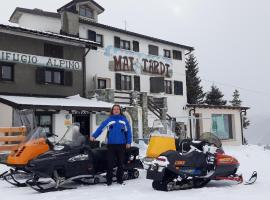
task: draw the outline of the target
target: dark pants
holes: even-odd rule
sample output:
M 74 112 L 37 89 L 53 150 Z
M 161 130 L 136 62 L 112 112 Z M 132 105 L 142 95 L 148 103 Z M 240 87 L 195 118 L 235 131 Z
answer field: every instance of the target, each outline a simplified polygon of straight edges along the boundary
M 116 161 L 117 171 L 116 177 L 118 182 L 122 182 L 123 180 L 123 176 L 124 172 L 123 168 L 125 156 L 126 145 L 124 144 L 108 144 L 107 147 L 108 148 L 107 155 L 107 182 L 112 182 L 113 174 L 113 169 L 115 165 L 115 161 Z

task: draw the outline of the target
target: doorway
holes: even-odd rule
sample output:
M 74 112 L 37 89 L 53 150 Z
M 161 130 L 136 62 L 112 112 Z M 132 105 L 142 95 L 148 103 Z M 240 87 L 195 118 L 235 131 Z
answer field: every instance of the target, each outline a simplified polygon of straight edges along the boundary
M 74 115 L 73 116 L 73 122 L 75 123 L 79 123 L 80 125 L 80 131 L 83 135 L 88 136 L 89 136 L 90 132 L 90 115 L 88 114 L 76 114 Z

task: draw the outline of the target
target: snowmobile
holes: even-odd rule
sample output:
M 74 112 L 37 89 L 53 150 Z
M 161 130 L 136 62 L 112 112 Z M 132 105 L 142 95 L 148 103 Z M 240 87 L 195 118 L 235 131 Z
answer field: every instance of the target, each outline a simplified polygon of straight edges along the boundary
M 54 191 L 59 191 L 67 189 L 74 189 L 67 184 L 77 182 L 87 184 L 98 184 L 106 181 L 104 174 L 106 171 L 106 154 L 107 150 L 106 146 L 95 148 L 91 148 L 91 146 L 96 146 L 96 144 L 91 144 L 88 139 L 80 133 L 78 125 L 73 124 L 60 141 L 55 145 L 53 149 L 39 156 L 31 161 L 26 168 L 34 174 L 33 178 L 28 180 L 27 184 L 35 190 L 42 193 Z M 125 180 L 139 178 L 139 173 L 138 168 L 143 168 L 141 161 L 138 159 L 139 151 L 138 147 L 132 147 L 127 150 L 124 169 L 125 171 L 123 178 Z M 47 184 L 39 184 L 38 180 L 41 178 L 46 178 L 51 180 L 51 182 Z
M 1 174 L 1 178 L 2 178 L 13 185 L 20 187 L 24 187 L 27 186 L 25 182 L 28 179 L 33 175 L 26 169 L 26 167 L 29 162 L 29 161 L 46 152 L 50 150 L 49 149 L 53 148 L 53 144 L 52 143 L 48 138 L 56 135 L 50 133 L 46 133 L 44 128 L 40 127 L 38 127 L 35 129 L 27 135 L 26 139 L 19 145 L 17 149 L 12 151 L 7 157 L 6 161 L 1 164 L 4 164 L 10 167 L 10 170 L 5 172 Z
M 166 191 L 179 190 L 204 187 L 207 184 L 212 180 L 230 180 L 239 183 L 243 183 L 243 176 L 236 173 L 240 164 L 236 158 L 225 154 L 222 148 L 220 140 L 214 135 L 210 133 L 206 133 L 202 135 L 201 139 L 196 141 L 188 139 L 183 140 L 176 148 L 178 150 L 169 150 L 162 153 L 148 165 L 147 174 L 147 179 L 153 180 L 152 187 L 156 190 Z M 253 184 L 257 178 L 257 172 L 254 171 L 250 179 L 244 184 Z

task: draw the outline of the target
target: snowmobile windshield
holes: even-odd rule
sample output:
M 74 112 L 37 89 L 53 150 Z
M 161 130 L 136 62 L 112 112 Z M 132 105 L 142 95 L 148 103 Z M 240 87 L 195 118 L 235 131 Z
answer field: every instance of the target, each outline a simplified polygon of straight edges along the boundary
M 41 127 L 36 127 L 38 128 L 33 129 L 27 136 L 24 142 L 25 143 L 29 141 L 36 140 L 40 138 L 46 138 L 46 131 L 45 129 Z
M 70 126 L 64 135 L 58 143 L 58 144 L 62 145 L 66 145 L 72 147 L 80 146 L 84 144 L 86 140 L 86 139 L 80 132 L 80 127 L 78 125 L 74 124 Z
M 204 132 L 206 133 L 202 133 L 200 136 L 199 140 L 201 141 L 205 141 L 216 146 L 216 147 L 221 148 L 222 146 L 222 144 L 220 140 L 217 136 L 212 133 L 208 132 Z
M 172 122 L 167 120 L 155 120 L 153 123 L 153 125 L 151 129 L 150 134 L 151 135 L 155 134 L 156 135 L 168 135 L 175 136 L 174 132 L 172 130 Z

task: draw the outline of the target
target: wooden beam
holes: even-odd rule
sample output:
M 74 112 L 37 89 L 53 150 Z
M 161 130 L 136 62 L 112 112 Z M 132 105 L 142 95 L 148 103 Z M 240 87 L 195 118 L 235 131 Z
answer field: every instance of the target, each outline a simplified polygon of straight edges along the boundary
M 25 136 L 0 136 L 0 142 L 22 142 L 25 138 Z

